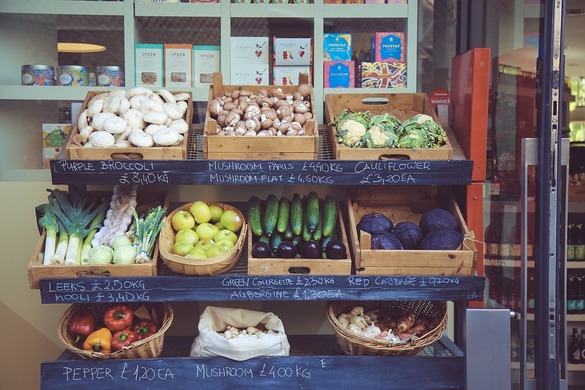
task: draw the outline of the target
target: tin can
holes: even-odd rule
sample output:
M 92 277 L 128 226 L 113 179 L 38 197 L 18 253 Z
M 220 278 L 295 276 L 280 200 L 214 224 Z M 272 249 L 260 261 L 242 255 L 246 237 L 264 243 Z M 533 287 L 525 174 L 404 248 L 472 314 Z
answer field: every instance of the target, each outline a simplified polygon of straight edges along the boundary
M 82 66 L 72 65 L 66 65 L 62 66 L 58 66 L 57 77 L 57 86 L 89 86 L 89 76 L 88 72 L 86 68 Z
M 121 87 L 125 86 L 124 72 L 122 70 L 119 66 L 97 66 L 96 69 L 97 86 L 108 86 Z
M 54 85 L 54 67 L 49 65 L 23 65 L 21 68 L 21 79 L 22 85 L 45 86 L 50 86 Z

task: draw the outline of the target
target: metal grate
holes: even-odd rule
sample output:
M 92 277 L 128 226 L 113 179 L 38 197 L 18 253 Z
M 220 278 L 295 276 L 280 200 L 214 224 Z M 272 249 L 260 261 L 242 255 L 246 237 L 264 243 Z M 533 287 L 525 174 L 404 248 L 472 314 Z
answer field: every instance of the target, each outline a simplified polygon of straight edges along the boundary
M 203 160 L 204 156 L 203 145 L 204 147 L 203 130 L 199 124 L 192 127 L 190 132 L 189 147 L 188 149 L 187 160 Z M 332 148 L 332 141 L 330 133 L 326 126 L 320 126 L 318 130 L 319 132 L 319 144 L 318 159 L 327 160 L 334 159 L 334 154 Z

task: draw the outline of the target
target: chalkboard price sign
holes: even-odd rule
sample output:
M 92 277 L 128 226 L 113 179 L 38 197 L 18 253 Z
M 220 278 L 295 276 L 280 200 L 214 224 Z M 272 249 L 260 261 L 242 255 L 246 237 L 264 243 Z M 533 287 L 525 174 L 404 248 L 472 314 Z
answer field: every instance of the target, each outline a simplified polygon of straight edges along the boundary
M 470 183 L 473 162 L 466 160 L 398 161 L 394 160 L 374 161 L 325 160 L 305 161 L 285 161 L 259 160 L 242 161 L 236 160 L 110 160 L 51 160 L 51 167 L 53 184 L 129 184 L 148 185 L 163 184 L 178 185 L 182 184 L 267 185 L 273 184 L 282 185 L 434 185 L 464 185 Z
M 484 277 L 436 276 L 314 276 L 309 275 L 295 276 L 270 276 L 226 275 L 193 278 L 174 276 L 113 278 L 109 277 L 100 277 L 69 279 L 45 279 L 40 281 L 41 299 L 43 303 L 75 303 L 84 302 L 107 303 L 111 302 L 208 301 L 270 300 L 295 300 L 299 301 L 322 300 L 358 300 L 362 299 L 379 300 L 462 300 L 466 301 L 483 299 Z

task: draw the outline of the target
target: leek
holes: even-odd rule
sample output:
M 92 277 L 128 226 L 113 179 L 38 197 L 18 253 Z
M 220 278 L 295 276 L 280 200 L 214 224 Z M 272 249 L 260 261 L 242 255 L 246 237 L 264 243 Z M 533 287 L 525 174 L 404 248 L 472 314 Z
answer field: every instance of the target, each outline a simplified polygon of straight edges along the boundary
M 57 244 L 57 235 L 59 231 L 59 227 L 57 218 L 53 212 L 50 205 L 48 203 L 40 206 L 40 210 L 45 214 L 38 220 L 40 226 L 44 228 L 46 233 L 43 260 L 43 265 L 48 265 L 52 264 Z
M 67 264 L 81 264 L 81 248 L 83 239 L 94 229 L 98 229 L 103 221 L 104 216 L 99 216 L 100 212 L 105 215 L 105 209 L 108 205 L 102 201 L 100 204 L 98 198 L 72 188 L 69 193 L 56 189 L 53 190 L 49 189 L 49 203 L 51 204 L 53 211 L 69 237 L 64 263 Z
M 65 258 L 68 246 L 69 236 L 66 231 L 61 230 L 59 233 L 59 239 L 53 256 L 51 260 L 51 264 L 62 264 L 65 262 Z
M 151 260 L 152 249 L 157 237 L 165 222 L 166 218 L 164 216 L 166 212 L 166 207 L 158 206 L 158 207 L 150 209 L 144 218 L 140 218 L 137 214 L 135 208 L 131 208 L 134 216 L 133 232 L 134 234 L 134 244 L 138 246 L 135 261 L 137 263 L 143 263 Z
M 91 242 L 97 232 L 97 229 L 93 229 L 86 237 L 83 242 L 81 249 L 81 253 L 80 258 L 81 264 L 88 264 L 89 260 L 90 252 L 92 248 Z

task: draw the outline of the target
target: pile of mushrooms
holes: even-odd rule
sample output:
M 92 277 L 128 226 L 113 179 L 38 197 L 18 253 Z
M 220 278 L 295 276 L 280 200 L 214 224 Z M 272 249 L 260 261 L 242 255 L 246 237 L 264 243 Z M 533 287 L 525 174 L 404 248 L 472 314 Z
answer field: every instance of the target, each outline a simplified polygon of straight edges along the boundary
M 268 330 L 263 327 L 250 326 L 246 328 L 238 328 L 230 325 L 229 324 L 223 332 L 217 332 L 221 335 L 224 336 L 227 340 L 240 337 L 248 337 L 252 336 L 257 338 L 261 338 L 266 334 L 277 334 L 277 332 L 272 330 Z
M 80 114 L 77 121 L 79 132 L 72 137 L 72 144 L 87 147 L 131 147 L 174 146 L 180 144 L 189 129 L 186 116 L 190 94 L 185 92 L 174 94 L 167 90 L 161 89 L 155 91 L 142 87 L 136 87 L 127 91 L 122 89 L 115 90 L 96 95 L 88 102 L 87 106 Z
M 289 93 L 283 92 L 281 88 L 274 88 L 270 92 L 266 89 L 260 89 L 257 93 L 241 88 L 226 92 L 221 96 L 212 100 L 209 104 L 209 115 L 217 122 L 216 134 L 222 136 L 296 136 L 305 134 L 305 125 L 313 116 L 311 109 L 311 86 L 307 84 L 300 84 L 295 92 Z

